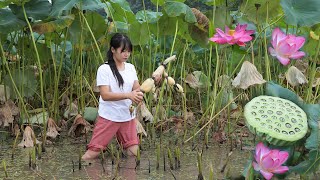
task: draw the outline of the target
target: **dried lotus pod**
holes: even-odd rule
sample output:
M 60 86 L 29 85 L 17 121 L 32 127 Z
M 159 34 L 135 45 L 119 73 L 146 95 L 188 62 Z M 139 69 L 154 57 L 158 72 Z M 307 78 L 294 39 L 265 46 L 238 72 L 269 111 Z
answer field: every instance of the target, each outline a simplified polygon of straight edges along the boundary
M 191 9 L 197 20 L 198 26 L 201 30 L 203 30 L 207 32 L 209 28 L 209 20 L 202 12 L 195 8 L 191 8 Z
M 165 79 L 165 83 L 166 83 L 171 86 L 173 86 L 175 84 L 175 80 L 171 77 L 169 76 Z
M 49 137 L 54 138 L 52 139 L 56 138 L 56 136 L 60 135 L 58 131 L 61 131 L 61 127 L 60 129 L 52 118 L 48 118 L 47 125 L 47 134 L 45 134 Z
M 308 130 L 308 125 L 307 116 L 305 112 L 298 106 L 294 103 L 288 100 L 277 97 L 267 96 L 258 96 L 246 104 L 244 110 L 244 116 L 248 127 L 251 132 L 266 140 L 270 143 L 274 145 L 281 146 L 285 146 L 293 144 L 305 136 Z
M 140 89 L 143 93 L 147 93 L 151 91 L 153 89 L 154 85 L 154 80 L 151 78 L 149 78 L 145 80 L 140 87 Z
M 257 71 L 257 68 L 251 63 L 247 61 L 245 61 L 242 65 L 241 69 L 240 71 L 236 77 L 232 82 L 232 84 L 234 87 L 238 87 L 242 89 L 247 89 L 249 86 L 257 84 L 262 84 L 266 82 L 263 78 L 261 74 Z
M 184 93 L 183 87 L 179 84 L 174 84 L 174 88 L 177 92 L 182 93 Z
M 288 70 L 285 75 L 286 77 L 286 79 L 290 85 L 295 86 L 299 86 L 297 85 L 308 83 L 308 81 L 304 75 L 299 69 L 294 66 L 291 66 Z
M 90 131 L 91 131 L 91 127 L 90 123 L 88 123 L 79 113 L 75 118 L 73 123 L 70 129 L 69 130 L 68 135 L 74 137 L 78 137 L 82 135 L 80 134 L 84 134 Z
M 23 138 L 21 142 L 21 143 L 18 144 L 19 147 L 25 147 L 23 148 L 29 147 L 33 147 L 35 143 L 36 144 L 37 144 L 41 143 L 36 139 L 34 132 L 30 126 L 26 126 L 25 130 L 24 128 Z M 36 142 L 33 141 L 35 140 Z

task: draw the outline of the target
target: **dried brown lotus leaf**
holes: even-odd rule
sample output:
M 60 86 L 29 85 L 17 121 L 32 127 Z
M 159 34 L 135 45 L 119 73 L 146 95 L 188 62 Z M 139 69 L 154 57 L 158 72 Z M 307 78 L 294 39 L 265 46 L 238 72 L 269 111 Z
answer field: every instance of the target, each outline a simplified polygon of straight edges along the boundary
M 209 28 L 209 20 L 202 12 L 195 8 L 191 8 L 191 9 L 197 20 L 198 26 L 200 29 L 207 32 Z
M 70 129 L 69 130 L 68 135 L 74 137 L 78 137 L 82 135 L 80 134 L 85 134 L 89 132 L 90 130 L 91 132 L 91 127 L 90 123 L 88 123 L 79 113 L 75 118 L 73 123 Z
M 294 66 L 291 66 L 288 70 L 285 75 L 286 77 L 286 79 L 290 85 L 295 86 L 299 86 L 297 85 L 308 83 L 308 81 L 304 75 L 299 69 Z
M 30 126 L 26 126 L 25 130 L 24 128 L 23 138 L 21 142 L 21 143 L 18 144 L 19 147 L 25 147 L 23 148 L 29 147 L 33 147 L 36 142 L 36 144 L 37 144 L 41 143 L 36 139 L 34 132 Z M 34 144 L 34 140 L 36 140 L 36 141 Z
M 137 108 L 137 118 L 139 121 L 150 122 L 152 123 L 154 118 L 153 116 L 148 109 L 144 103 L 141 103 Z
M 245 61 L 242 65 L 241 70 L 233 81 L 232 84 L 234 87 L 238 87 L 242 89 L 247 89 L 249 86 L 257 84 L 262 84 L 266 82 L 263 78 L 261 74 L 257 71 L 257 68 L 251 63 L 247 61 Z
M 194 73 L 191 73 L 187 75 L 185 79 L 185 83 L 187 83 L 191 88 L 196 89 L 200 86 L 199 83 L 198 79 L 192 74 Z
M 146 137 L 147 135 L 147 134 L 141 123 L 137 120 L 134 122 L 136 122 L 136 126 L 137 134 L 141 134 L 142 132 Z
M 300 60 L 296 60 L 294 66 L 298 69 L 304 74 L 305 74 L 309 66 L 308 61 L 302 60 L 298 59 Z
M 59 135 L 60 135 L 58 131 L 61 131 L 61 127 L 60 129 L 52 118 L 49 118 L 47 122 L 47 134 L 45 134 L 49 137 L 53 138 L 53 139 L 57 137 Z
M 319 66 L 316 70 L 316 72 L 314 80 L 312 85 L 313 87 L 320 86 L 320 68 Z
M 0 126 L 2 125 L 6 127 L 13 123 L 14 119 L 14 117 L 12 116 L 18 115 L 19 111 L 18 107 L 16 107 L 12 100 L 7 100 L 4 105 L 1 105 L 0 110 Z
M 78 107 L 76 103 L 71 103 L 71 106 L 69 105 L 66 107 L 64 115 L 64 118 L 67 118 L 72 117 L 78 114 Z

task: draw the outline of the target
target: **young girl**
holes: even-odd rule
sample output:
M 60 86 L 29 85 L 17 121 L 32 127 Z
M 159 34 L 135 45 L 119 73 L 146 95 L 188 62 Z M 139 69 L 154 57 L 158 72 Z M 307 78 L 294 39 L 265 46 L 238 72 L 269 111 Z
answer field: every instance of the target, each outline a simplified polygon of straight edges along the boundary
M 88 160 L 96 158 L 102 150 L 104 150 L 113 137 L 115 135 L 123 148 L 127 150 L 128 155 L 136 155 L 139 141 L 137 136 L 136 129 L 135 117 L 130 114 L 129 107 L 133 102 L 138 103 L 143 99 L 143 93 L 139 91 L 140 87 L 135 68 L 132 64 L 126 62 L 128 59 L 132 50 L 132 45 L 130 39 L 125 35 L 117 33 L 111 39 L 110 44 L 110 48 L 107 54 L 108 62 L 99 67 L 97 73 L 97 85 L 100 90 L 98 117 L 96 122 L 91 141 L 87 146 L 87 151 L 82 157 L 83 160 Z

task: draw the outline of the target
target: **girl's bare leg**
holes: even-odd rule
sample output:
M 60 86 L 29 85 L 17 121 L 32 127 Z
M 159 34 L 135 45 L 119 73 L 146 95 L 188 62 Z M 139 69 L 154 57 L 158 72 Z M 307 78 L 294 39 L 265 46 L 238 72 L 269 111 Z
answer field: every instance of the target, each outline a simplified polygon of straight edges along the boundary
M 127 148 L 127 155 L 130 156 L 137 156 L 138 146 L 139 145 L 134 145 Z

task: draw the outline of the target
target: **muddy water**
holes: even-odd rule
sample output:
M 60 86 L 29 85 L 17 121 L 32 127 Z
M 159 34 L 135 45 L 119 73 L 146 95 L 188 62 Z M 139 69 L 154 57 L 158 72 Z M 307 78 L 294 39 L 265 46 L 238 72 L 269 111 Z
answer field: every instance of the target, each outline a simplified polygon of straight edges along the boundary
M 163 157 L 161 154 L 160 165 L 158 171 L 156 168 L 156 156 L 154 147 L 143 144 L 143 149 L 141 153 L 141 164 L 136 168 L 135 158 L 121 158 L 120 168 L 117 172 L 116 166 L 112 164 L 109 154 L 104 164 L 104 171 L 100 160 L 96 160 L 90 165 L 84 161 L 79 171 L 79 150 L 85 152 L 85 143 L 75 143 L 73 138 L 64 137 L 55 141 L 55 143 L 46 147 L 46 151 L 42 154 L 41 159 L 36 160 L 37 165 L 35 169 L 29 168 L 29 154 L 32 148 L 16 148 L 14 159 L 11 158 L 12 148 L 12 139 L 8 140 L 2 140 L 0 150 L 0 161 L 5 160 L 7 165 L 8 179 L 111 179 L 115 177 L 118 179 L 171 179 L 175 179 L 192 180 L 197 179 L 198 175 L 197 160 L 197 151 L 191 149 L 191 145 L 184 145 L 181 149 L 181 167 L 173 170 L 169 170 L 168 159 L 166 155 L 166 169 L 164 172 Z M 250 150 L 244 150 L 234 149 L 229 161 L 223 173 L 220 172 L 222 167 L 225 163 L 229 148 L 222 145 L 211 145 L 208 149 L 204 149 L 202 166 L 204 178 L 208 179 L 210 166 L 212 165 L 215 179 L 223 179 L 227 176 L 235 177 L 240 175 L 243 170 L 246 163 L 251 154 Z M 0 179 L 5 177 L 4 169 L 2 165 L 0 167 Z M 167 146 L 164 151 L 167 152 Z

